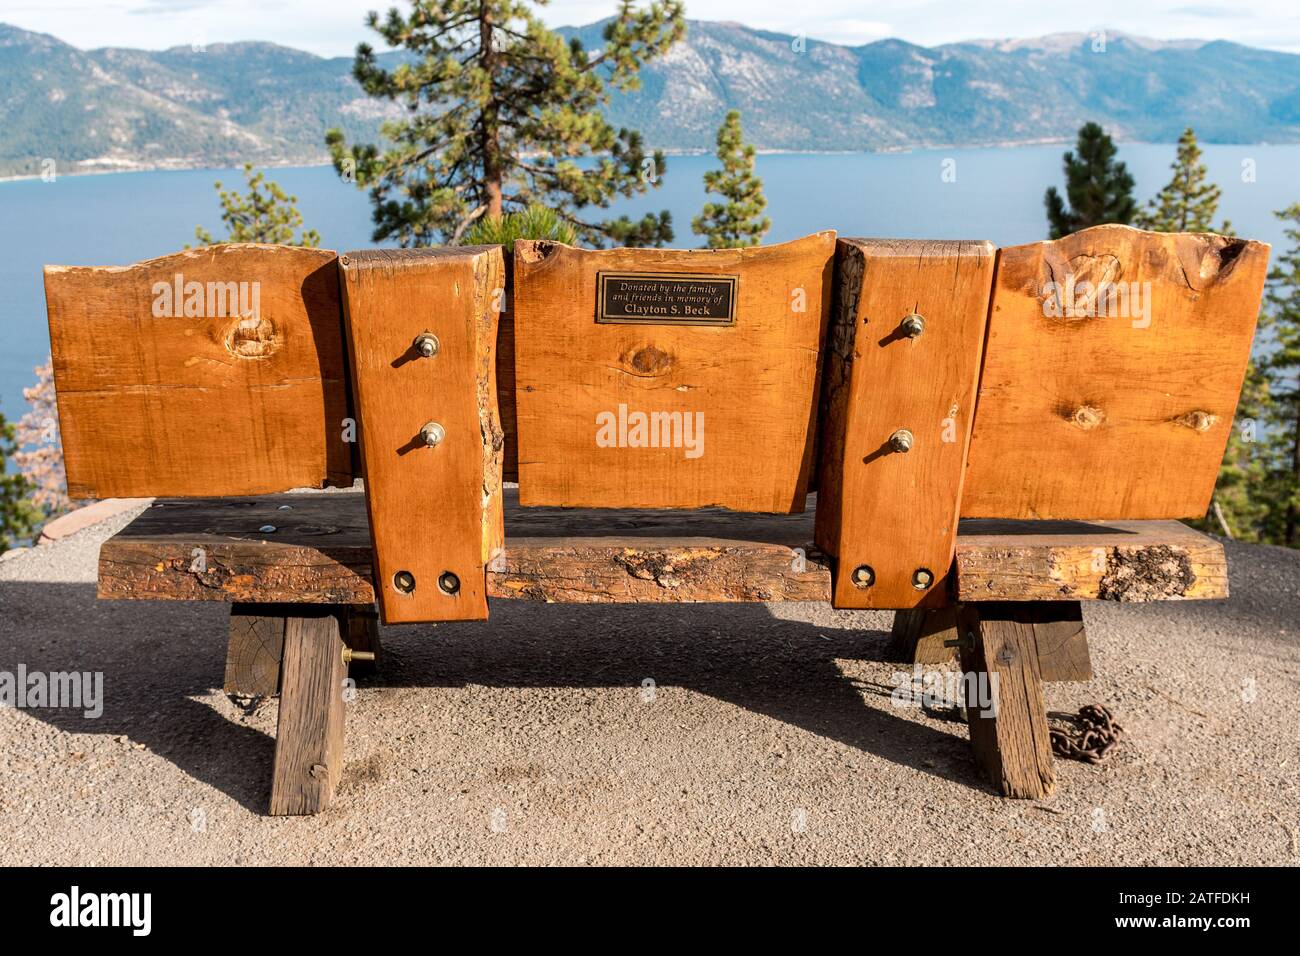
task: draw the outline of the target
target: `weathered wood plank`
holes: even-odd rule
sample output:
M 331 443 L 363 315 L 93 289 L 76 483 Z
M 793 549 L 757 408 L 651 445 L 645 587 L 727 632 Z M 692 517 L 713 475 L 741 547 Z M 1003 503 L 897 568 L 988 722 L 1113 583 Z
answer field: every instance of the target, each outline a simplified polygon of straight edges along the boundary
M 958 540 L 957 589 L 963 601 L 1026 601 L 1107 600 L 1124 602 L 1227 598 L 1228 592 L 1227 566 L 1221 543 L 1176 521 L 1114 521 L 1102 522 L 963 520 Z
M 965 641 L 961 648 L 961 667 L 968 678 L 966 707 L 972 747 L 976 758 L 988 779 L 1007 797 L 1040 799 L 1054 792 L 1055 778 L 1042 682 L 1034 640 L 1033 606 L 994 603 L 985 605 L 966 604 L 960 607 L 958 623 Z
M 693 512 L 520 508 L 512 490 L 506 494 L 506 552 L 488 567 L 487 590 L 489 597 L 581 602 L 830 600 L 831 584 L 827 559 L 812 546 L 813 515 L 738 514 L 711 508 Z M 370 546 L 362 495 L 347 492 L 196 501 L 160 500 L 100 548 L 99 596 L 109 598 L 365 604 L 373 602 Z M 1123 601 L 1220 598 L 1227 596 L 1227 565 L 1221 543 L 1175 522 L 1020 522 L 964 521 L 957 542 L 957 594 L 964 600 L 1054 601 L 1096 599 Z M 195 570 L 194 549 L 206 555 L 200 571 Z
M 955 606 L 936 609 L 908 609 L 896 611 L 891 631 L 891 657 L 895 660 L 908 663 L 927 665 L 932 664 L 946 664 L 957 655 L 957 649 L 944 643 L 957 638 L 957 615 Z
M 1040 677 L 1045 682 L 1090 680 L 1093 675 L 1081 607 L 1078 601 L 1047 601 L 1027 604 L 1020 614 L 1033 630 L 1033 642 L 1039 664 Z M 891 654 L 894 660 L 923 665 L 944 665 L 958 657 L 957 643 L 960 638 L 956 606 L 938 609 L 909 609 L 896 612 L 891 635 Z
M 227 657 L 223 689 L 228 694 L 251 696 L 273 696 L 278 693 L 286 620 L 284 613 L 276 613 L 276 607 L 256 604 L 234 603 L 231 608 Z
M 1093 674 L 1081 606 L 1078 601 L 1032 603 L 1024 613 L 1032 624 L 1041 679 L 1046 682 L 1067 681 L 1080 682 L 1090 680 Z
M 283 667 L 270 808 L 270 815 L 313 814 L 328 808 L 342 774 L 345 715 L 343 682 L 347 675 L 337 616 L 326 611 L 318 616 L 289 618 L 285 631 Z
M 1067 519 L 1151 519 L 1199 517 L 1206 513 L 1233 418 L 1249 355 L 1267 269 L 1268 244 L 1205 234 L 1157 234 L 1106 224 L 1054 241 L 1000 249 L 990 311 L 986 350 L 961 512 L 964 517 Z
M 344 608 L 342 614 L 342 637 L 350 650 L 367 652 L 375 655 L 375 660 L 353 659 L 350 664 L 350 672 L 355 676 L 366 676 L 378 671 L 382 656 L 377 609 L 372 605 L 352 605 Z
M 579 249 L 554 243 L 521 241 L 516 245 L 513 278 L 520 491 L 523 504 L 580 507 L 687 508 L 718 505 L 741 511 L 789 512 L 802 509 L 812 472 L 819 360 L 830 296 L 835 233 L 825 232 L 775 246 L 725 250 Z M 734 325 L 683 324 L 680 316 L 631 325 L 596 322 L 599 274 L 734 277 Z
M 838 245 L 836 281 L 838 300 L 828 342 L 823 389 L 816 540 L 820 549 L 836 557 L 833 604 L 838 608 L 936 607 L 949 603 L 961 490 L 976 394 L 996 249 L 989 242 L 841 239 Z
M 495 355 L 498 312 L 504 297 L 504 268 L 500 246 L 448 249 L 378 250 L 346 254 L 340 258 L 372 540 L 377 555 L 376 580 L 383 619 L 389 623 L 447 620 L 479 620 L 487 618 L 484 566 L 502 544 L 501 481 L 502 433 L 498 417 Z M 418 347 L 422 337 L 429 337 L 429 355 Z
M 340 302 L 334 251 L 242 243 L 195 249 L 125 267 L 46 267 L 45 283 L 61 434 L 71 498 L 260 494 L 328 484 L 352 484 L 352 448 L 344 439 L 344 421 L 349 415 Z

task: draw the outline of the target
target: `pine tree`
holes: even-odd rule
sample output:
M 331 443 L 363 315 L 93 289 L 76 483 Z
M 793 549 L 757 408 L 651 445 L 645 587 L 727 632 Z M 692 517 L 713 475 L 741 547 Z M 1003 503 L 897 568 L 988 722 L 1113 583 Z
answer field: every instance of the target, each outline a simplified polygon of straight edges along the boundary
M 358 45 L 352 74 L 370 96 L 402 104 L 408 115 L 380 128 L 385 144 L 346 145 L 341 130 L 330 130 L 325 138 L 338 173 L 371 193 L 375 241 L 395 240 L 405 247 L 457 241 L 482 216 L 496 221 L 508 212 L 538 204 L 551 208 L 574 225 L 583 241 L 596 246 L 609 239 L 627 245 L 662 245 L 672 240 L 671 218 L 667 210 L 633 222 L 627 217 L 597 222 L 579 216 L 585 208 L 606 209 L 615 198 L 639 195 L 658 183 L 667 165 L 661 151 L 648 156 L 638 132 L 613 128 L 600 113 L 613 91 L 638 90 L 640 65 L 663 53 L 686 33 L 681 0 L 655 0 L 639 11 L 630 0 L 619 0 L 617 13 L 603 29 L 604 49 L 587 52 L 576 38 L 567 43 L 542 23 L 523 0 L 412 0 L 409 16 L 394 8 L 382 22 L 373 11 L 366 21 L 390 47 L 404 48 L 409 57 L 392 71 L 381 66 L 370 44 Z M 576 161 L 585 155 L 596 158 L 585 168 Z
M 1199 528 L 1249 542 L 1268 542 L 1278 540 L 1269 492 L 1276 469 L 1276 449 L 1268 440 L 1264 429 L 1271 403 L 1269 380 L 1257 362 L 1250 361 L 1217 481 L 1210 512 L 1204 519 L 1188 522 Z
M 276 182 L 266 180 L 263 172 L 254 173 L 252 164 L 246 163 L 243 168 L 247 189 L 246 195 L 233 190 L 224 191 L 220 180 L 214 184 L 219 193 L 223 222 L 227 227 L 229 235 L 226 239 L 216 240 L 200 226 L 195 233 L 199 245 L 212 245 L 214 241 L 262 243 L 310 247 L 319 247 L 320 237 L 315 230 L 303 230 L 296 240 L 293 233 L 302 228 L 303 220 L 297 208 L 297 196 L 286 195 Z
M 1049 187 L 1045 196 L 1050 238 L 1057 239 L 1089 227 L 1104 223 L 1130 224 L 1136 212 L 1136 202 L 1132 195 L 1134 180 L 1123 162 L 1115 162 L 1117 149 L 1111 138 L 1095 122 L 1088 122 L 1080 129 L 1075 152 L 1065 152 L 1066 195 L 1070 206 L 1068 210 L 1055 187 Z
M 1193 129 L 1189 126 L 1179 138 L 1176 161 L 1170 166 L 1174 174 L 1171 180 L 1134 220 L 1134 224 L 1140 228 L 1161 232 L 1216 232 L 1231 236 L 1230 224 L 1226 222 L 1216 231 L 1212 225 L 1221 196 L 1220 187 L 1207 181 L 1207 168 L 1201 161 L 1202 152 L 1199 147 Z
M 21 474 L 9 473 L 6 461 L 16 452 L 13 428 L 0 413 L 0 553 L 6 551 L 13 540 L 26 538 L 34 532 L 39 517 L 36 509 L 27 498 L 32 487 Z
M 534 205 L 518 212 L 508 213 L 497 221 L 481 216 L 463 237 L 465 245 L 478 245 L 497 244 L 512 247 L 518 239 L 547 240 L 569 245 L 575 245 L 578 237 L 576 228 L 554 211 L 539 205 Z
M 1283 233 L 1292 244 L 1290 249 L 1279 257 L 1269 275 L 1265 312 L 1260 326 L 1272 333 L 1275 349 L 1260 362 L 1263 373 L 1267 376 L 1272 400 L 1265 414 L 1269 433 L 1265 439 L 1272 448 L 1274 465 L 1266 493 L 1272 504 L 1270 539 L 1291 548 L 1300 547 L 1300 380 L 1300 211 L 1300 202 L 1274 213 L 1289 225 Z
M 705 172 L 704 179 L 706 191 L 723 196 L 725 203 L 705 203 L 701 215 L 692 220 L 692 228 L 695 233 L 706 237 L 708 248 L 731 248 L 757 245 L 770 228 L 771 222 L 767 216 L 760 217 L 767 204 L 760 179 L 755 176 L 755 147 L 743 141 L 739 110 L 731 110 L 717 132 L 717 157 L 722 163 L 722 169 Z

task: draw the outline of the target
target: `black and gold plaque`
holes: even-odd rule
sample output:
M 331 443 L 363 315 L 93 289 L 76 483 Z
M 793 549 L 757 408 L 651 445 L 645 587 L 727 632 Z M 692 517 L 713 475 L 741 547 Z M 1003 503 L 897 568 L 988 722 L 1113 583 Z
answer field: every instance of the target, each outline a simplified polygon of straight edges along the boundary
M 737 276 L 661 273 L 597 272 L 596 323 L 605 324 L 734 325 Z

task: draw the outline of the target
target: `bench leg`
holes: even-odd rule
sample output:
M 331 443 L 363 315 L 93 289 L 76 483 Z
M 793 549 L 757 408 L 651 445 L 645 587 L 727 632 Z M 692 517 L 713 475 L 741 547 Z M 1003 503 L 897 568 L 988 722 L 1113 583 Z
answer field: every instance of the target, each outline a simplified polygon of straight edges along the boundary
M 895 614 L 891 635 L 891 659 L 905 663 L 942 665 L 953 659 L 957 652 L 954 646 L 945 646 L 945 641 L 956 639 L 956 608 L 949 607 L 935 610 L 917 609 L 897 610 Z
M 224 690 L 228 694 L 254 697 L 270 697 L 278 692 L 286 619 L 283 614 L 271 613 L 267 605 L 235 603 L 231 607 Z
M 1019 603 L 1024 623 L 1032 624 L 1034 648 L 1038 658 L 1040 678 L 1045 682 L 1090 680 L 1093 675 L 1080 602 Z M 901 610 L 896 612 L 891 637 L 891 659 L 908 663 L 942 665 L 957 657 L 956 647 L 950 643 L 958 638 L 955 607 L 932 610 Z
M 1033 619 L 1044 611 L 1036 604 L 995 603 L 966 604 L 959 608 L 958 623 L 961 630 L 961 667 L 966 676 L 967 713 L 974 756 L 989 780 L 1007 797 L 1038 799 L 1052 794 L 1055 778 Z
M 348 676 L 338 617 L 327 608 L 319 617 L 289 617 L 285 627 L 279 717 L 276 740 L 270 810 L 270 815 L 313 814 L 329 808 L 342 772 L 344 740 L 344 679 Z
M 344 618 L 343 638 L 350 650 L 369 652 L 375 655 L 374 661 L 357 659 L 351 662 L 351 673 L 358 677 L 369 676 L 379 668 L 381 650 L 378 623 L 378 613 L 374 605 L 349 605 L 344 608 Z
M 303 606 L 273 604 L 235 603 L 231 607 L 224 691 L 228 694 L 253 697 L 270 697 L 279 693 L 281 665 L 286 622 Z M 347 605 L 334 608 L 341 615 L 343 640 L 351 650 L 375 653 L 375 660 L 354 660 L 352 667 L 355 676 L 369 676 L 378 666 L 380 647 L 377 614 L 374 605 Z

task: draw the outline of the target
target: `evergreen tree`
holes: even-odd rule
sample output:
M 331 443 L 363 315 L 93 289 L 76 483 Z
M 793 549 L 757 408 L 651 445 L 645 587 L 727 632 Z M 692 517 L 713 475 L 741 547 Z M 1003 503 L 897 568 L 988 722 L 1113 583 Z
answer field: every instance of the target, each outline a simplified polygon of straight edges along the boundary
M 705 203 L 701 215 L 692 220 L 692 228 L 695 233 L 706 237 L 708 248 L 731 248 L 757 245 L 770 228 L 771 222 L 767 216 L 760 217 L 767 204 L 760 179 L 755 176 L 755 147 L 743 141 L 739 110 L 731 110 L 717 132 L 717 156 L 722 164 L 722 169 L 709 171 L 704 174 L 705 191 L 723 196 L 724 203 Z
M 8 459 L 16 452 L 13 427 L 0 413 L 0 553 L 6 551 L 13 540 L 29 537 L 33 533 L 39 516 L 36 509 L 27 498 L 32 487 L 21 474 L 10 473 L 7 466 Z
M 294 232 L 301 229 L 304 221 L 296 206 L 297 197 L 286 195 L 277 183 L 265 180 L 264 172 L 254 173 L 252 163 L 246 163 L 243 168 L 248 192 L 244 195 L 234 190 L 224 191 L 220 180 L 214 184 L 219 193 L 223 222 L 227 227 L 229 235 L 226 239 L 216 240 L 199 225 L 195 233 L 199 245 L 212 245 L 215 241 L 277 244 L 310 247 L 319 247 L 321 237 L 313 230 L 304 230 L 295 241 Z
M 1199 147 L 1193 129 L 1189 126 L 1179 139 L 1176 160 L 1171 166 L 1173 177 L 1154 199 L 1148 202 L 1147 209 L 1139 212 L 1133 222 L 1140 228 L 1161 232 L 1216 232 L 1231 236 L 1230 224 L 1226 222 L 1216 231 L 1212 224 L 1221 196 L 1220 187 L 1207 181 L 1207 168 L 1201 161 L 1202 152 Z
M 1273 509 L 1269 493 L 1276 468 L 1274 447 L 1267 439 L 1264 429 L 1271 403 L 1268 379 L 1257 362 L 1251 361 L 1248 367 L 1237 409 L 1217 481 L 1210 513 L 1202 520 L 1188 522 L 1199 528 L 1249 542 L 1277 541 L 1276 522 L 1272 519 Z
M 1270 539 L 1291 548 L 1300 547 L 1300 226 L 1300 202 L 1274 213 L 1290 225 L 1283 232 L 1292 245 L 1277 261 L 1269 275 L 1265 312 L 1261 325 L 1271 332 L 1276 348 L 1259 363 L 1269 382 L 1271 401 L 1265 415 L 1269 433 L 1265 439 L 1272 451 L 1272 474 L 1266 493 L 1272 505 Z
M 569 245 L 576 244 L 578 236 L 574 226 L 552 210 L 540 205 L 533 205 L 519 212 L 507 213 L 498 221 L 481 216 L 463 237 L 464 244 L 469 245 L 499 244 L 513 248 L 514 242 L 519 239 L 548 240 Z
M 391 47 L 402 47 L 409 56 L 393 70 L 383 68 L 369 44 L 358 45 L 352 73 L 370 96 L 403 104 L 408 115 L 380 128 L 385 144 L 346 145 L 341 130 L 329 130 L 326 139 L 338 173 L 371 193 L 375 241 L 395 239 L 404 247 L 458 241 L 480 217 L 497 220 L 507 212 L 540 203 L 570 221 L 583 241 L 596 246 L 609 239 L 626 245 L 662 245 L 672 240 L 671 216 L 665 211 L 633 222 L 626 216 L 598 223 L 579 216 L 584 208 L 607 208 L 615 197 L 637 195 L 656 185 L 666 166 L 662 152 L 647 155 L 638 132 L 610 127 L 600 112 L 613 91 L 636 91 L 640 65 L 663 53 L 686 33 L 681 0 L 655 0 L 639 11 L 630 0 L 619 0 L 617 13 L 603 29 L 604 49 L 587 52 L 576 38 L 567 43 L 538 19 L 524 0 L 412 0 L 409 16 L 393 8 L 383 22 L 373 11 L 366 22 Z M 585 155 L 598 158 L 585 168 L 575 160 Z
M 1117 150 L 1112 140 L 1097 123 L 1088 122 L 1080 129 L 1075 152 L 1065 152 L 1064 165 L 1069 210 L 1055 187 L 1049 187 L 1045 196 L 1050 238 L 1056 239 L 1095 225 L 1106 223 L 1130 224 L 1136 212 L 1136 202 L 1132 195 L 1134 180 L 1124 163 L 1115 161 Z

